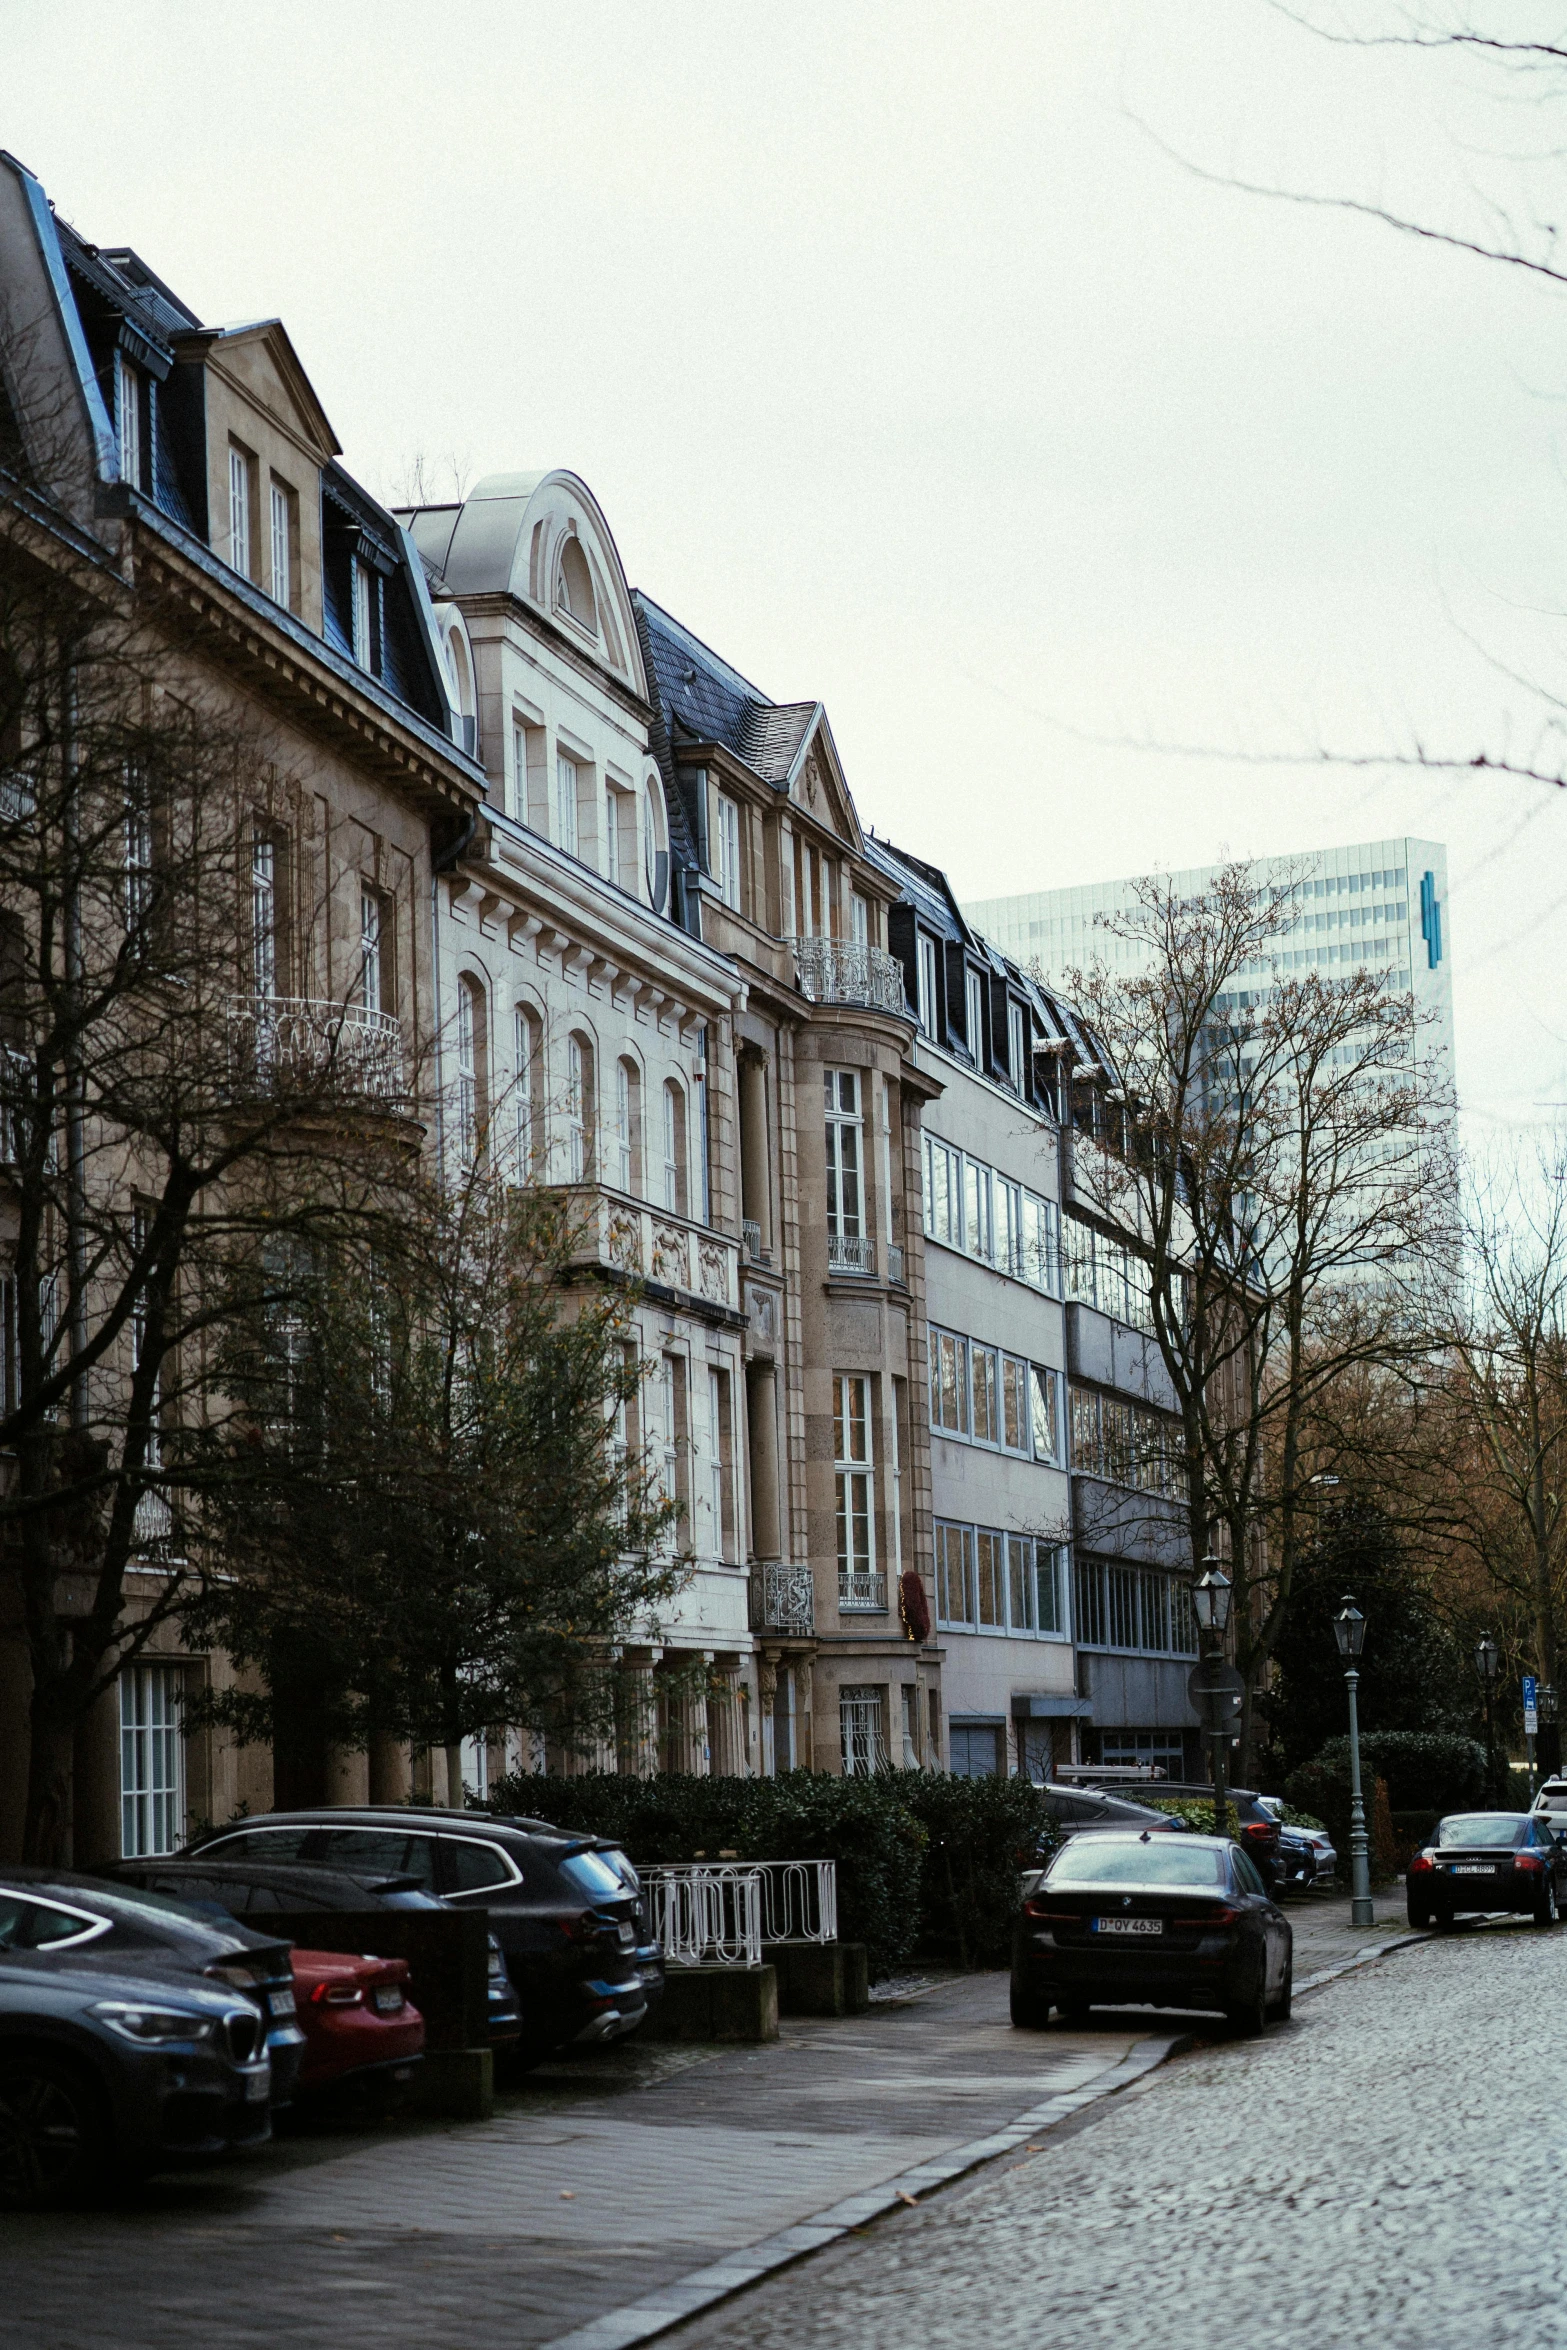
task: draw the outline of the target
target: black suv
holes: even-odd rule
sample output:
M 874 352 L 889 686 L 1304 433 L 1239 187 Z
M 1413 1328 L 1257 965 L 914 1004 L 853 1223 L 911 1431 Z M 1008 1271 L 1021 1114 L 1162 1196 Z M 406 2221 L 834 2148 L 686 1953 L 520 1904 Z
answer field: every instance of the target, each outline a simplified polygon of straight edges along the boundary
M 604 1839 L 569 1834 L 545 1823 L 434 1808 L 399 1807 L 331 1808 L 264 1815 L 214 1831 L 188 1848 L 186 1857 L 260 1860 L 337 1869 L 361 1877 L 407 1877 L 452 1905 L 483 1908 L 504 1954 L 522 2013 L 521 2053 L 533 2057 L 571 2042 L 593 2044 L 622 2036 L 640 2023 L 663 1988 L 662 1952 L 649 1936 L 636 1874 L 618 1848 Z
M 50 1950 L 46 1947 L 8 1948 L 0 1956 L 0 2208 L 27 2209 L 80 2197 L 102 2182 L 112 2162 L 122 2176 L 264 2142 L 269 2138 L 271 2073 L 264 2020 L 250 1997 L 199 1974 L 139 1965 L 137 1954 Z

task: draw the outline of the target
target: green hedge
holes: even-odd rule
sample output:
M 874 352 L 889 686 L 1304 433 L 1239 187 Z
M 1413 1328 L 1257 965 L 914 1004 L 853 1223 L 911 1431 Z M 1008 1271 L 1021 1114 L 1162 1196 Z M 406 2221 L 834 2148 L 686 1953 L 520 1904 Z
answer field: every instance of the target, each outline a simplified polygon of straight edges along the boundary
M 1368 1792 L 1374 1777 L 1386 1780 L 1391 1810 L 1445 1812 L 1481 1806 L 1485 1801 L 1486 1754 L 1479 1742 L 1457 1733 L 1390 1731 L 1363 1734 L 1360 1741 L 1362 1776 Z M 1347 1787 L 1349 1775 L 1349 1739 L 1345 1737 L 1334 1739 L 1285 1783 L 1288 1799 L 1312 1808 L 1314 1782 L 1306 1775 L 1320 1770 Z
M 492 1787 L 488 1808 L 546 1819 L 565 1827 L 616 1838 L 638 1864 L 732 1855 L 742 1859 L 830 1858 L 836 1860 L 840 1935 L 867 1945 L 873 1978 L 886 1976 L 919 1952 L 967 1967 L 1001 1964 L 1006 1960 L 1017 1903 L 1017 1876 L 1047 1824 L 1039 1792 L 1022 1779 L 976 1778 L 891 1770 L 868 1777 L 847 1778 L 797 1770 L 768 1778 L 656 1776 L 645 1779 L 606 1774 L 516 1776 Z

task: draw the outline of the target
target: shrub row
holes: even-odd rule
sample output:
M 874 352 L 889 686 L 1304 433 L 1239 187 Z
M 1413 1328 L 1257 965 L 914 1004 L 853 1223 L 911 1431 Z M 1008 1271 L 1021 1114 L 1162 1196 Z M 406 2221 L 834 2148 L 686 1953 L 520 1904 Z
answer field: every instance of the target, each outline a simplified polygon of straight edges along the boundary
M 567 1777 L 521 1774 L 492 1787 L 488 1806 L 618 1840 L 637 1864 L 700 1858 L 785 1859 L 830 1858 L 837 1862 L 840 1935 L 867 1945 L 872 1977 L 884 1977 L 918 1953 L 969 1968 L 1005 1962 L 1017 1900 L 1017 1873 L 1048 1826 L 1039 1791 L 1022 1778 L 964 1778 L 890 1769 L 870 1777 L 846 1778 L 798 1770 L 764 1778 L 660 1776 L 645 1779 L 593 1773 Z

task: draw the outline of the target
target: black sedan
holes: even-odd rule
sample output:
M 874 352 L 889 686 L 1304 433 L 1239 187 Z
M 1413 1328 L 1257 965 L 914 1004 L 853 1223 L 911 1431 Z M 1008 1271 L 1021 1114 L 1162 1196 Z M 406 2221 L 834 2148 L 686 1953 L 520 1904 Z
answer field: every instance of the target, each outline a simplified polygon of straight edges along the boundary
M 260 1924 L 269 1916 L 316 1912 L 360 1913 L 367 1910 L 437 1908 L 446 1906 L 439 1896 L 425 1892 L 411 1876 L 359 1879 L 334 1870 L 250 1860 L 168 1858 L 122 1861 L 114 1867 L 114 1880 L 166 1895 L 210 1915 Z M 511 2047 L 521 2034 L 521 2016 L 503 1952 L 493 1932 L 489 1937 L 488 2020 L 490 2044 L 498 2053 Z
M 30 2209 L 87 2195 L 113 2170 L 121 2177 L 265 2142 L 270 2134 L 271 2071 L 262 2019 L 252 1999 L 199 1974 L 140 1967 L 132 1957 L 40 1947 L 0 1954 L 0 2208 Z
M 44 1948 L 63 1955 L 87 1953 L 145 1974 L 165 1971 L 202 1976 L 233 1987 L 253 2000 L 264 2023 L 272 2068 L 272 2103 L 279 2108 L 291 2101 L 306 2044 L 296 2016 L 289 1942 L 234 1922 L 201 1915 L 181 1901 L 97 1878 L 35 1865 L 0 1866 L 0 1952 Z
M 1015 1931 L 1011 1983 L 1011 2021 L 1025 2029 L 1042 2029 L 1055 2007 L 1069 2023 L 1083 2018 L 1093 2005 L 1136 2005 L 1222 2011 L 1236 2030 L 1259 2032 L 1268 2019 L 1287 2020 L 1292 1999 L 1292 1935 L 1289 1923 L 1267 1893 L 1252 1859 L 1229 1839 L 1145 1832 L 1077 1835 L 1064 1846 L 1026 1900 Z
M 1530 1915 L 1539 1927 L 1555 1926 L 1567 1901 L 1567 1851 L 1544 1816 L 1509 1812 L 1482 1812 L 1451 1815 L 1440 1820 L 1432 1840 L 1411 1860 L 1406 1876 L 1407 1916 L 1412 1927 L 1450 1927 L 1459 1913 L 1514 1911 Z
M 217 1831 L 189 1848 L 186 1857 L 266 1859 L 370 1875 L 406 1875 L 453 1906 L 483 1908 L 504 1953 L 523 2017 L 519 2056 L 531 2060 L 569 2043 L 596 2044 L 625 2035 L 641 2023 L 662 1987 L 662 1953 L 650 1939 L 635 1873 L 603 1849 L 603 1840 L 554 1831 L 545 1823 L 433 1808 L 363 1807 L 271 1814 Z

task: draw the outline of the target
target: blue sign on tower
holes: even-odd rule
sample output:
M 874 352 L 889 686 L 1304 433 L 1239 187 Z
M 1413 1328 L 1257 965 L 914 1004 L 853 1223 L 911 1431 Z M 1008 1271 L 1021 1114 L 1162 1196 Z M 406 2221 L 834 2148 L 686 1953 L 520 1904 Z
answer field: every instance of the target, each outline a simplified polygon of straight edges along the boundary
M 1422 876 L 1420 888 L 1421 934 L 1427 946 L 1429 967 L 1433 969 L 1441 962 L 1443 952 L 1441 916 L 1441 904 L 1435 889 L 1434 874 L 1428 869 Z

